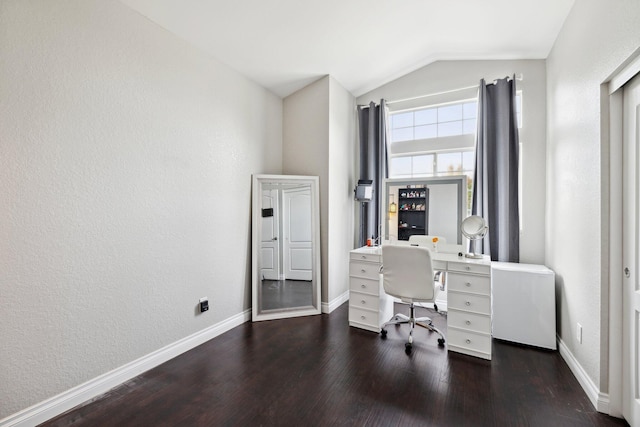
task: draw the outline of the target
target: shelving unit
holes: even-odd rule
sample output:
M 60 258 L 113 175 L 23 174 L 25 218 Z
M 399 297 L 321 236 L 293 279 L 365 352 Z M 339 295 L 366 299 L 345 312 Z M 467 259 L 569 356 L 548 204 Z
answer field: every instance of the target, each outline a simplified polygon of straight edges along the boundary
M 400 188 L 398 193 L 399 197 L 398 208 L 398 240 L 408 240 L 411 235 L 428 235 L 428 211 L 429 190 L 426 188 Z

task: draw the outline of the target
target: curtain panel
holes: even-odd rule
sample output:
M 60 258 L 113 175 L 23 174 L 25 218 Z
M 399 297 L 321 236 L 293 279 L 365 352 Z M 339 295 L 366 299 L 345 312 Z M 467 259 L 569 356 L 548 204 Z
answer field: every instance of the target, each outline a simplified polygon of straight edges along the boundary
M 364 246 L 369 237 L 380 238 L 381 222 L 384 218 L 381 215 L 381 207 L 384 199 L 383 194 L 383 181 L 388 175 L 387 156 L 388 126 L 388 108 L 385 100 L 381 100 L 379 106 L 372 102 L 367 106 L 358 106 L 360 166 L 360 174 L 359 179 L 373 181 L 373 199 L 369 202 L 361 203 L 360 228 L 358 241 L 360 246 Z
M 519 262 L 519 217 L 518 194 L 519 140 L 516 109 L 516 94 L 515 79 L 506 78 L 488 84 L 482 79 L 479 86 L 478 107 L 478 125 L 476 139 L 476 160 L 473 185 L 472 214 L 481 216 L 486 220 L 489 228 L 487 236 L 480 242 L 475 243 L 482 248 L 475 248 L 478 253 L 490 254 L 492 261 Z

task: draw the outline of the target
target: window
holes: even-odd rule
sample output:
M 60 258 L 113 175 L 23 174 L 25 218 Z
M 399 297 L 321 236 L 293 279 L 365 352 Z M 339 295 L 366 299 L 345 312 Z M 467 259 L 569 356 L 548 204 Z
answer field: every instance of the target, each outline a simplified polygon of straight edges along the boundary
M 427 106 L 415 109 L 394 112 L 390 113 L 390 150 L 389 177 L 394 178 L 427 177 L 463 174 L 467 176 L 468 198 L 468 209 L 470 213 L 475 155 L 475 135 L 477 124 L 477 99 L 466 99 L 444 104 Z M 516 108 L 518 127 L 522 128 L 522 96 L 519 92 L 516 96 Z
M 416 110 L 395 113 L 391 115 L 391 142 L 426 139 L 469 134 L 474 134 L 476 129 L 477 100 L 429 107 Z

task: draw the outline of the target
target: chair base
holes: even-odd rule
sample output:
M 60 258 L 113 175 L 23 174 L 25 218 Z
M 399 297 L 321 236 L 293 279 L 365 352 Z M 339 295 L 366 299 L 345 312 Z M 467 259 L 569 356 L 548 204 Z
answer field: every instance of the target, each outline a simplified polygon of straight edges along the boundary
M 410 316 L 400 313 L 396 314 L 388 321 L 383 324 L 381 328 L 381 337 L 386 339 L 387 332 L 386 327 L 390 325 L 409 324 L 410 326 L 408 341 L 405 345 L 405 351 L 408 355 L 412 350 L 413 338 L 413 331 L 416 324 L 425 328 L 432 332 L 437 333 L 440 337 L 438 341 L 439 346 L 444 346 L 445 338 L 442 332 L 434 326 L 431 318 L 425 317 L 415 318 L 415 307 L 412 302 L 410 305 Z

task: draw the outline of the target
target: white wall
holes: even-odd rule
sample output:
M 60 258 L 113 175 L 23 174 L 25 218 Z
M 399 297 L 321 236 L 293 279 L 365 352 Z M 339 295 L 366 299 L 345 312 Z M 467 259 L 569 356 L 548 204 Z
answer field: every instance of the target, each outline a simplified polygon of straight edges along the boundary
M 609 292 L 601 279 L 603 267 L 608 254 L 601 254 L 600 247 L 602 239 L 600 224 L 604 220 L 601 209 L 607 210 L 603 203 L 601 157 L 600 120 L 600 84 L 640 46 L 640 2 L 633 0 L 621 0 L 614 3 L 594 0 L 582 0 L 576 2 L 547 61 L 548 96 L 547 203 L 546 262 L 557 273 L 557 303 L 559 334 L 564 343 L 600 391 L 607 391 L 607 332 L 606 327 L 608 314 L 606 302 L 600 296 Z M 575 338 L 576 325 L 579 321 L 583 327 L 583 341 L 580 345 Z
M 319 177 L 321 258 L 322 301 L 327 302 L 328 276 L 328 211 L 329 193 L 328 176 L 329 106 L 329 90 L 330 78 L 327 76 L 313 83 L 285 98 L 283 102 L 283 173 L 291 175 L 310 175 Z
M 354 232 L 354 219 L 353 214 L 355 207 L 353 190 L 357 180 L 355 174 L 355 160 L 356 147 L 354 143 L 356 136 L 356 108 L 355 97 L 341 86 L 335 79 L 330 78 L 329 165 L 329 219 L 328 224 L 329 241 L 328 256 L 329 260 L 328 283 L 328 302 L 334 301 L 348 291 L 349 283 L 349 251 L 353 249 Z
M 523 124 L 520 134 L 523 161 L 522 170 L 522 206 L 521 213 L 522 231 L 520 239 L 520 262 L 531 263 L 544 263 L 545 197 L 546 99 L 546 89 L 545 60 L 527 60 L 499 61 L 442 61 L 433 63 L 357 98 L 357 103 L 361 105 L 384 98 L 389 102 L 429 94 L 434 94 L 477 85 L 482 77 L 488 81 L 516 74 L 522 74 L 525 80 L 516 82 L 517 89 L 523 91 Z M 391 109 L 400 109 L 455 99 L 459 96 L 476 96 L 477 90 L 470 90 L 426 98 L 412 102 L 391 104 Z
M 102 0 L 38 1 L 7 0 L 0 3 L 0 188 L 0 419 L 246 310 L 250 307 L 250 189 L 252 173 L 281 173 L 282 100 L 180 40 L 118 2 Z M 209 296 L 211 308 L 206 314 L 195 314 L 199 297 Z
M 283 171 L 287 174 L 318 175 L 320 183 L 320 207 L 322 270 L 322 301 L 326 306 L 348 290 L 348 251 L 353 249 L 353 197 L 355 150 L 353 143 L 355 136 L 355 98 L 332 77 L 326 76 L 291 95 L 284 99 L 283 152 Z

